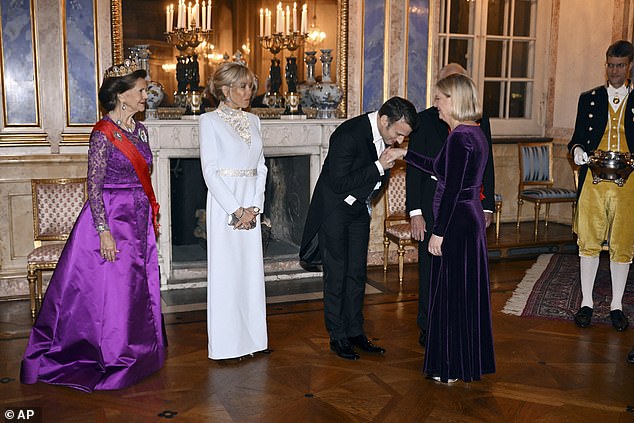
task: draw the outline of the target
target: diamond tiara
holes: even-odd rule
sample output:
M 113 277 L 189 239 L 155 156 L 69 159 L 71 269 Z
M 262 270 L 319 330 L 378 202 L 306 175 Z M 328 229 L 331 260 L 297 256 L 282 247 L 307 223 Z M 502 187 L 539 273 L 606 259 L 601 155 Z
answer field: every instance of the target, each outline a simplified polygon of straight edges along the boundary
M 118 77 L 125 76 L 134 72 L 139 69 L 139 67 L 136 60 L 131 59 L 127 59 L 121 64 L 114 65 L 106 70 L 105 74 L 105 78 Z

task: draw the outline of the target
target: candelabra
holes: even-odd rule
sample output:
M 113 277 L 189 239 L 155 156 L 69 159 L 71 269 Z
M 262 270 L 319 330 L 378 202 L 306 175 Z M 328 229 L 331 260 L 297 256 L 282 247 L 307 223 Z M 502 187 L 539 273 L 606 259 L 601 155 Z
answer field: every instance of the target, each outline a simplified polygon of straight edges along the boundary
M 273 56 L 269 73 L 270 86 L 270 90 L 266 95 L 266 103 L 271 107 L 282 107 L 282 97 L 279 92 L 282 81 L 281 80 L 280 60 L 276 57 L 284 48 L 291 52 L 291 57 L 287 58 L 286 73 L 285 73 L 288 90 L 286 97 L 286 107 L 285 114 L 296 115 L 303 114 L 299 102 L 299 95 L 297 92 L 297 71 L 296 58 L 293 52 L 305 43 L 308 34 L 296 31 L 285 34 L 281 33 L 275 33 L 270 35 L 257 37 L 262 48 L 270 51 Z
M 170 32 L 165 32 L 167 42 L 171 44 L 186 55 L 192 55 L 196 47 L 198 47 L 203 41 L 210 42 L 213 34 L 213 29 L 203 30 L 200 28 L 191 28 L 191 29 L 179 28 L 175 28 Z
M 193 109 L 191 99 L 193 98 L 190 92 L 196 92 L 199 88 L 200 76 L 199 69 L 198 56 L 194 50 L 203 42 L 210 43 L 212 39 L 213 29 L 204 30 L 200 28 L 196 28 L 192 25 L 190 29 L 180 28 L 175 28 L 171 31 L 165 33 L 167 42 L 175 47 L 179 50 L 180 55 L 176 57 L 177 61 L 176 69 L 177 89 L 175 93 L 175 100 L 179 100 L 186 99 L 186 114 L 196 113 Z

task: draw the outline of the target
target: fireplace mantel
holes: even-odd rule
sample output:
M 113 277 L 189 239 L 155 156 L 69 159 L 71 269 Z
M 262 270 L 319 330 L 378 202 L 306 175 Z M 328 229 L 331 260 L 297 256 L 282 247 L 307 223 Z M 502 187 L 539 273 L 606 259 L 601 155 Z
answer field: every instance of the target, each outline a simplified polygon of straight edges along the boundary
M 170 159 L 181 158 L 199 158 L 198 120 L 186 120 L 152 120 L 143 122 L 149 131 L 150 144 L 154 155 L 154 168 L 152 179 L 161 208 L 160 218 L 161 232 L 159 239 L 159 260 L 161 272 L 162 289 L 167 289 L 167 281 L 175 277 L 172 259 L 170 180 Z M 327 152 L 329 137 L 334 130 L 343 120 L 261 120 L 265 157 L 310 155 L 310 188 L 312 193 Z

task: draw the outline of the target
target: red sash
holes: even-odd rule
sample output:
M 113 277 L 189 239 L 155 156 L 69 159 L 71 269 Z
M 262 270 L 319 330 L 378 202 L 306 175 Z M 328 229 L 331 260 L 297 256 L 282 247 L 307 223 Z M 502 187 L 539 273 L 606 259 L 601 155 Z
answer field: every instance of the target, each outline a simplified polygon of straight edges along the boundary
M 143 156 L 121 130 L 114 124 L 106 120 L 101 120 L 94 125 L 94 129 L 104 133 L 110 142 L 129 159 L 135 170 L 148 199 L 151 205 L 153 223 L 155 234 L 158 238 L 159 231 L 158 216 L 160 207 L 157 201 L 152 187 L 149 168 Z M 116 132 L 120 137 L 115 136 Z

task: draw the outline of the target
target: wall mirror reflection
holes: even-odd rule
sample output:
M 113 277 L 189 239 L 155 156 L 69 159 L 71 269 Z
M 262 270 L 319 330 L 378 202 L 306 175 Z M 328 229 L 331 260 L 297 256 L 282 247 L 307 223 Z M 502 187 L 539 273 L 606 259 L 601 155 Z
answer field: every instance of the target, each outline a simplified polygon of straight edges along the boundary
M 303 0 L 296 1 L 250 0 L 213 0 L 211 10 L 207 1 L 199 0 L 181 2 L 180 8 L 178 0 L 113 0 L 113 12 L 120 8 L 122 40 L 113 39 L 113 54 L 115 61 L 136 53 L 147 56 L 150 79 L 160 83 L 165 94 L 159 106 L 173 106 L 180 99 L 173 94 L 182 88 L 183 77 L 177 78 L 177 67 L 182 70 L 183 66 L 177 66 L 180 60 L 197 62 L 198 74 L 191 85 L 198 86 L 201 91 L 219 64 L 226 60 L 244 60 L 257 76 L 259 81 L 258 95 L 264 93 L 273 58 L 279 58 L 282 77 L 281 94 L 288 90 L 285 72 L 288 57 L 295 56 L 297 65 L 297 81 L 301 83 L 311 76 L 304 60 L 306 51 L 317 51 L 314 76 L 318 82 L 322 76 L 321 49 L 332 49 L 331 79 L 345 89 L 345 61 L 340 60 L 340 46 L 348 41 L 344 31 L 339 31 L 341 15 L 347 16 L 347 0 Z M 298 31 L 304 28 L 310 35 L 297 49 L 290 51 L 286 48 L 276 52 L 262 46 L 258 38 L 266 33 L 269 24 L 273 33 L 280 23 L 276 14 L 279 7 L 289 18 L 282 18 L 281 28 L 288 26 L 290 33 L 295 24 Z M 176 41 L 168 42 L 166 33 L 171 24 L 172 32 L 179 26 L 179 8 L 184 16 L 198 16 L 196 24 L 205 35 L 195 48 L 182 51 L 175 46 Z M 113 32 L 117 33 L 117 21 L 113 19 Z M 267 19 L 266 9 L 272 13 Z M 211 31 L 204 32 L 210 25 Z M 190 7 L 193 14 L 188 15 Z

